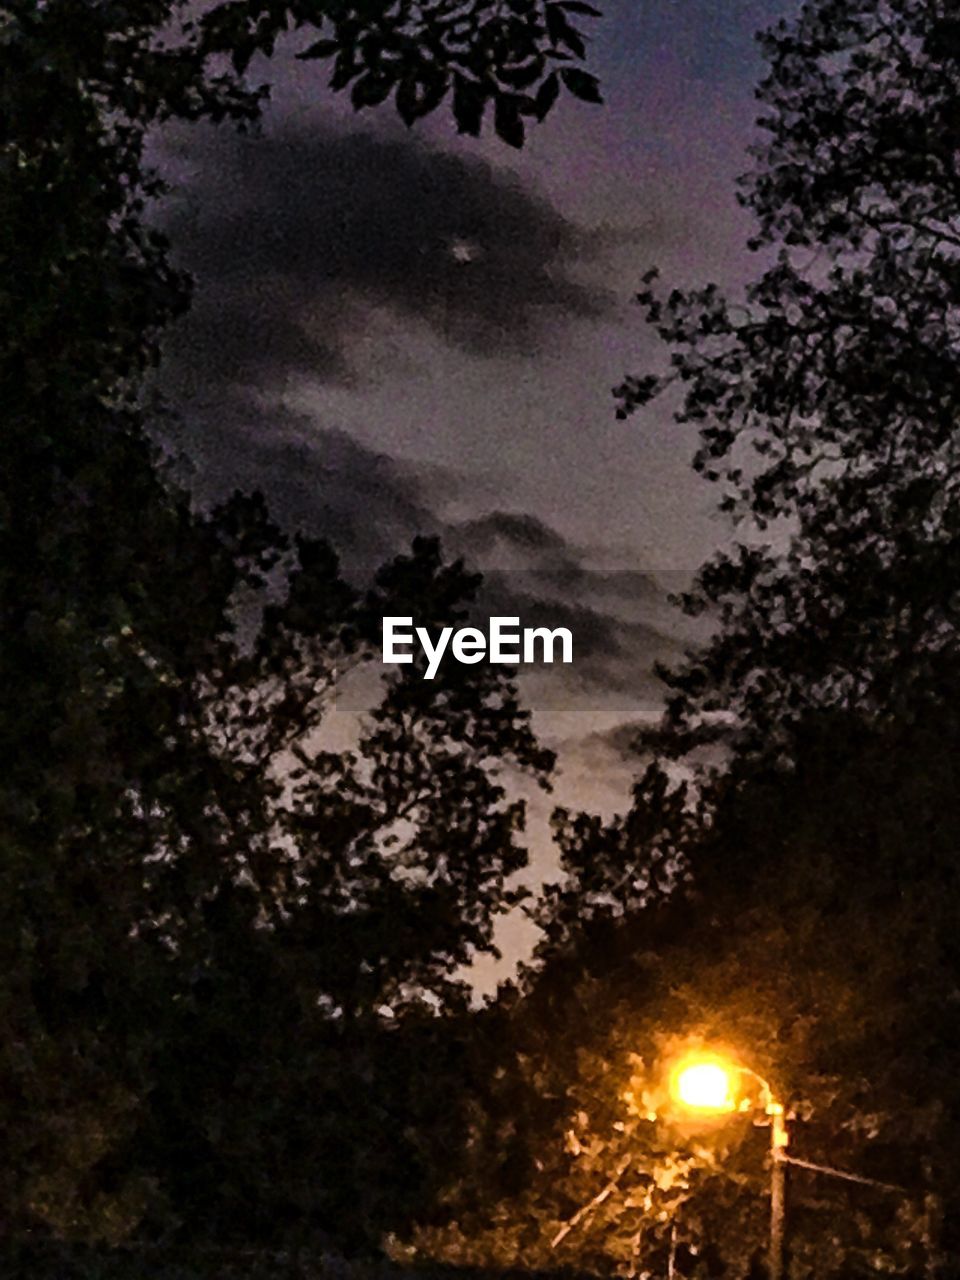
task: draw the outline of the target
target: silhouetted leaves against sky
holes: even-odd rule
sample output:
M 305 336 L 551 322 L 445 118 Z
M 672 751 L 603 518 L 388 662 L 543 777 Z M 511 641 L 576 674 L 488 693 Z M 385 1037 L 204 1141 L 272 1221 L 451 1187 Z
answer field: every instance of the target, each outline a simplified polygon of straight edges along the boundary
M 307 28 L 307 40 L 296 56 L 304 62 L 333 62 L 329 83 L 334 90 L 349 89 L 352 103 L 358 111 L 390 100 L 407 126 L 436 110 L 452 94 L 453 115 L 460 132 L 479 136 L 487 106 L 493 105 L 495 132 L 508 144 L 519 149 L 525 141 L 524 116 L 539 120 L 546 114 L 540 89 L 556 82 L 556 68 L 569 72 L 571 60 L 587 56 L 583 22 L 602 16 L 598 9 L 582 0 L 515 0 L 504 6 L 485 0 L 428 0 L 417 4 L 344 6 L 304 4 L 299 0 L 267 6 L 245 0 L 232 0 L 209 9 L 199 24 L 200 48 L 207 53 L 228 53 L 235 71 L 242 75 L 257 54 L 272 55 L 278 38 L 290 28 Z M 566 85 L 571 93 L 590 102 L 602 102 L 595 77 L 574 67 L 581 79 Z

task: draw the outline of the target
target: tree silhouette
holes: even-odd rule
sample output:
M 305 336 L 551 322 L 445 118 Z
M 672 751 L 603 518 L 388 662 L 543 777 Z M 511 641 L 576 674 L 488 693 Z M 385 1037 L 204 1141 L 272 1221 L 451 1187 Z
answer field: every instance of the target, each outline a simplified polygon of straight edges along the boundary
M 659 297 L 652 278 L 641 297 L 653 324 L 672 351 L 672 373 L 628 378 L 619 390 L 621 414 L 629 413 L 675 381 L 684 388 L 677 421 L 698 424 L 701 442 L 695 468 L 724 489 L 720 505 L 740 522 L 746 535 L 736 549 L 707 562 L 688 607 L 718 609 L 723 624 L 713 645 L 667 681 L 675 691 L 672 720 L 692 730 L 723 713 L 759 743 L 784 734 L 808 706 L 851 706 L 876 716 L 895 715 L 901 699 L 925 689 L 934 697 L 941 674 L 954 660 L 956 573 L 956 349 L 958 216 L 956 162 L 949 140 L 960 89 L 950 18 L 925 3 L 837 3 L 808 3 L 797 21 L 774 28 L 763 40 L 770 70 L 759 91 L 766 137 L 755 149 L 756 169 L 742 181 L 741 199 L 757 221 L 752 245 L 768 263 L 748 287 L 743 303 L 726 300 L 716 288 Z M 778 538 L 762 540 L 772 521 Z
M 164 326 L 189 303 L 189 281 L 172 267 L 167 241 L 143 217 L 164 188 L 143 160 L 147 129 L 172 118 L 253 122 L 265 95 L 242 78 L 250 54 L 298 15 L 274 6 L 218 5 L 196 24 L 179 3 L 97 5 L 32 1 L 8 5 L 0 27 L 0 260 L 0 395 L 6 439 L 0 473 L 0 751 L 0 870 L 3 972 L 0 982 L 4 1235 L 47 1232 L 74 1241 L 216 1235 L 257 1240 L 316 1232 L 370 1248 L 434 1177 L 417 1116 L 448 1133 L 454 1109 L 442 1111 L 414 1066 L 422 1054 L 443 1060 L 426 1011 L 464 1003 L 457 969 L 477 951 L 490 950 L 493 920 L 515 900 L 505 881 L 523 863 L 521 810 L 495 772 L 516 767 L 544 780 L 552 759 L 536 745 L 509 679 L 484 667 L 425 684 L 415 667 L 388 681 L 353 752 L 321 750 L 325 715 L 338 683 L 371 664 L 374 620 L 382 607 L 444 623 L 456 615 L 476 584 L 427 542 L 385 568 L 365 598 L 343 580 L 328 546 L 280 534 L 259 499 L 237 497 L 210 514 L 195 511 L 148 440 L 152 412 L 141 375 L 157 360 Z M 522 9 L 505 33 L 480 5 L 466 12 L 472 34 L 448 27 L 436 50 L 451 81 L 482 84 L 504 131 L 519 142 L 517 78 L 542 44 L 547 88 L 535 108 L 545 114 L 556 84 L 546 70 L 576 38 L 560 7 Z M 375 24 L 403 55 L 386 57 L 405 116 L 423 114 L 424 56 L 409 42 L 410 24 L 441 10 L 388 8 Z M 374 54 L 342 6 L 331 6 L 344 53 Z M 404 1088 L 390 1078 L 391 1056 L 412 1067 Z M 590 97 L 590 84 L 565 67 L 568 83 Z M 304 1115 L 315 1117 L 314 1143 L 305 1142 Z
M 609 822 L 587 815 L 557 815 L 566 878 L 546 896 L 541 966 L 527 977 L 532 1003 L 521 1019 L 529 1035 L 538 1000 L 548 1000 L 543 1036 L 557 1035 L 565 1005 L 590 1004 L 576 1016 L 582 1062 L 571 1052 L 552 1094 L 583 1099 L 594 1060 L 594 1105 L 579 1107 L 616 1150 L 624 1134 L 603 1123 L 629 1050 L 652 1062 L 658 1037 L 689 1034 L 731 1043 L 796 1106 L 795 1143 L 808 1158 L 906 1188 L 901 1195 L 870 1188 L 845 1192 L 794 1170 L 793 1256 L 813 1274 L 853 1274 L 879 1260 L 895 1274 L 911 1274 L 956 1251 L 958 1174 L 948 1134 L 957 1108 L 954 991 L 957 985 L 955 711 L 958 668 L 956 479 L 958 174 L 952 131 L 960 95 L 955 19 L 947 9 L 913 0 L 813 0 L 762 38 L 769 69 L 759 89 L 763 134 L 740 197 L 756 220 L 757 272 L 741 298 L 726 299 L 717 287 L 662 293 L 652 271 L 640 299 L 669 353 L 669 368 L 627 377 L 616 393 L 624 418 L 664 392 L 678 397 L 677 422 L 700 430 L 695 469 L 720 490 L 719 506 L 737 522 L 738 544 L 708 561 L 683 604 L 716 619 L 714 639 L 664 676 L 671 693 L 666 719 L 641 745 L 661 756 L 640 779 L 631 811 Z M 743 1167 L 722 1163 L 734 1176 L 703 1190 L 680 1214 L 740 1272 L 762 1242 L 763 1221 L 748 1217 L 763 1183 L 736 1184 Z M 593 1247 L 629 1267 L 613 1213 Z M 576 1174 L 559 1172 L 541 1193 L 549 1205 Z M 937 1247 L 929 1197 L 944 1200 L 943 1238 Z M 605 1155 L 593 1183 L 598 1191 L 616 1163 Z M 535 1058 L 529 1080 L 548 1070 Z

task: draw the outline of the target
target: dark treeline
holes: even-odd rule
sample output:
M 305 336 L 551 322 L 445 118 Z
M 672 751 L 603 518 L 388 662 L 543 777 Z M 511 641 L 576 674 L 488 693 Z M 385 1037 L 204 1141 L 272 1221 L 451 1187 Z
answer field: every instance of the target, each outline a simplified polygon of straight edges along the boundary
M 408 123 L 450 98 L 460 128 L 477 133 L 487 105 L 500 132 L 519 142 L 521 112 L 543 115 L 557 96 L 561 64 L 572 91 L 596 96 L 588 73 L 566 69 L 580 42 L 562 7 L 535 5 L 505 24 L 487 8 L 411 40 L 410 15 L 348 19 L 341 6 L 217 4 L 198 14 L 176 1 L 103 5 L 22 2 L 2 10 L 0 389 L 4 426 L 0 545 L 2 614 L 0 839 L 2 1230 L 7 1239 L 46 1234 L 72 1241 L 181 1240 L 287 1243 L 307 1234 L 366 1249 L 417 1207 L 443 1167 L 431 1154 L 457 1126 L 457 1097 L 442 1080 L 464 1076 L 456 1040 L 443 1039 L 435 1010 L 463 1011 L 466 988 L 456 971 L 491 944 L 493 921 L 515 900 L 505 881 L 523 864 L 522 807 L 508 796 L 495 765 L 546 778 L 551 766 L 502 674 L 456 668 L 429 686 L 418 671 L 384 682 L 352 752 L 328 752 L 318 732 L 341 682 L 372 661 L 382 613 L 411 611 L 435 624 L 458 619 L 477 582 L 423 541 L 363 585 L 345 582 L 330 547 L 278 529 L 255 493 L 200 512 L 175 485 L 152 439 L 143 375 L 156 363 L 164 329 L 189 303 L 189 282 L 172 267 L 167 242 L 145 216 L 164 188 L 142 159 L 149 128 L 173 119 L 255 123 L 265 95 L 242 74 L 287 28 L 303 30 L 307 58 L 334 57 L 334 80 L 360 107 L 391 93 Z M 537 100 L 514 87 L 517 65 L 539 69 L 523 80 Z
M 334 80 L 361 108 L 389 97 L 409 122 L 449 101 L 461 130 L 479 130 L 485 104 L 508 144 L 551 108 L 560 83 L 590 101 L 597 85 L 580 69 L 579 4 L 473 4 L 461 23 L 433 5 L 413 38 L 410 12 L 345 6 L 220 4 L 172 37 L 188 8 L 171 3 L 99 6 L 54 1 L 9 4 L 2 14 L 0 393 L 5 433 L 0 494 L 0 914 L 0 1246 L 18 1274 L 126 1274 L 130 1257 L 190 1257 L 185 1274 L 216 1274 L 211 1250 L 381 1256 L 437 1269 L 745 1276 L 764 1266 L 764 1135 L 746 1114 L 696 1134 L 653 1120 L 664 1066 L 684 1043 L 724 1044 L 771 1082 L 790 1110 L 795 1154 L 887 1185 L 837 1184 L 791 1169 L 790 1258 L 794 1276 L 947 1274 L 958 1254 L 960 1079 L 958 509 L 955 505 L 960 311 L 960 18 L 935 0 L 816 0 L 765 37 L 764 132 L 740 194 L 755 220 L 758 269 L 744 297 L 728 302 L 716 289 L 661 295 L 652 273 L 640 300 L 670 354 L 662 370 L 627 377 L 617 394 L 623 417 L 673 386 L 679 421 L 701 431 L 696 465 L 740 527 L 736 546 L 705 565 L 685 606 L 717 617 L 715 640 L 670 673 L 665 721 L 637 745 L 639 782 L 624 816 L 555 815 L 563 875 L 535 905 L 544 939 L 532 963 L 483 1010 L 471 1010 L 462 966 L 491 947 L 494 922 L 519 902 L 508 881 L 525 863 L 522 808 L 505 778 L 512 769 L 548 785 L 554 759 L 536 742 L 508 672 L 447 664 L 433 683 L 409 667 L 381 682 L 352 751 L 327 749 L 322 733 L 336 689 L 374 663 L 379 617 L 406 612 L 439 625 L 463 617 L 478 582 L 424 540 L 362 584 L 344 580 L 332 547 L 277 528 L 256 494 L 202 512 L 177 488 L 152 440 L 142 378 L 190 293 L 143 214 L 162 190 L 141 159 L 147 129 L 170 118 L 255 122 L 264 96 L 243 75 L 286 27 L 320 26 L 309 56 L 334 59 Z

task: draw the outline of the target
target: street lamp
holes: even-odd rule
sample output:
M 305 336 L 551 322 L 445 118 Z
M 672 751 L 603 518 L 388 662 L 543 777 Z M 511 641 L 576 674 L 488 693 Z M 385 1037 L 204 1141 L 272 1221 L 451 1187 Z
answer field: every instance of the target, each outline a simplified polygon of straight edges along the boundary
M 670 1096 L 676 1105 L 699 1115 L 725 1115 L 735 1110 L 746 1111 L 751 1109 L 748 1097 L 738 1101 L 740 1079 L 747 1075 L 760 1085 L 763 1110 L 770 1117 L 771 1147 L 770 1220 L 768 1263 L 769 1280 L 782 1280 L 784 1265 L 785 1180 L 789 1136 L 784 1106 L 775 1099 L 770 1084 L 756 1072 L 715 1054 L 696 1053 L 681 1059 L 671 1071 L 669 1084 Z
M 695 1059 L 678 1064 L 671 1075 L 670 1092 L 675 1101 L 688 1109 L 713 1114 L 720 1114 L 734 1110 L 735 1104 L 731 1094 L 732 1075 L 722 1062 L 714 1059 L 704 1060 Z
M 788 1155 L 789 1137 L 785 1107 L 775 1098 L 770 1083 L 752 1069 L 742 1065 L 721 1054 L 698 1051 L 687 1055 L 675 1063 L 668 1078 L 668 1092 L 675 1106 L 702 1118 L 749 1112 L 757 1108 L 741 1085 L 742 1077 L 749 1077 L 760 1086 L 760 1103 L 771 1128 L 770 1224 L 768 1258 L 769 1280 L 783 1280 L 784 1269 L 786 1166 L 791 1164 L 817 1174 L 906 1196 L 915 1195 L 916 1191 L 845 1170 Z M 926 1274 L 930 1280 L 937 1280 L 940 1264 L 936 1228 L 942 1214 L 941 1197 L 928 1185 L 924 1193 L 925 1232 L 927 1245 Z M 551 1245 L 554 1249 L 602 1203 L 615 1191 L 631 1160 L 630 1154 L 622 1158 L 607 1185 L 585 1205 L 581 1206 L 554 1236 Z M 656 1121 L 659 1113 L 655 1109 L 645 1111 L 646 1120 Z M 622 1096 L 636 1104 L 632 1089 Z M 672 1250 L 669 1274 L 673 1275 Z

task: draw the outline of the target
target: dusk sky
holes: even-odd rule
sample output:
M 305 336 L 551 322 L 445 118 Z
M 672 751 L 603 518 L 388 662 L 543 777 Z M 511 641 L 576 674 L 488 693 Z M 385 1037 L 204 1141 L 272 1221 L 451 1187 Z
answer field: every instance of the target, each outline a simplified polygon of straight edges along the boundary
M 554 802 L 605 810 L 624 805 L 635 763 L 625 752 L 632 726 L 657 714 L 658 687 L 650 674 L 653 659 L 679 653 L 690 626 L 671 612 L 664 595 L 730 534 L 712 510 L 714 495 L 689 470 L 692 439 L 660 417 L 616 423 L 611 387 L 656 356 L 633 299 L 643 272 L 656 262 L 669 283 L 734 282 L 744 269 L 744 217 L 734 201 L 734 176 L 746 168 L 760 62 L 752 33 L 794 7 L 783 0 L 618 0 L 595 24 L 590 67 L 601 79 L 607 105 L 595 108 L 567 98 L 517 153 L 492 136 L 459 139 L 444 112 L 409 132 L 388 106 L 359 115 L 324 86 L 324 68 L 282 56 L 250 70 L 275 86 L 260 136 L 240 140 L 230 129 L 172 132 L 160 139 L 163 168 L 174 184 L 174 243 L 198 283 L 193 311 L 171 340 L 167 387 L 184 416 L 179 440 L 203 496 L 259 486 L 283 521 L 329 535 L 349 565 L 373 565 L 420 533 L 441 533 L 446 546 L 489 573 L 494 600 L 528 614 L 534 600 L 548 601 L 554 626 L 569 619 L 579 645 L 573 670 L 542 670 L 523 684 L 541 734 L 561 752 L 556 796 L 535 806 L 530 838 L 536 881 L 553 865 L 545 816 Z M 530 944 L 530 926 L 515 919 L 501 932 L 508 965 Z M 485 964 L 480 985 L 503 969 Z
M 960 1280 L 960 143 L 960 0 L 16 0 L 0 16 L 0 386 L 7 445 L 0 474 L 0 1082 L 0 1280 L 843 1280 Z

